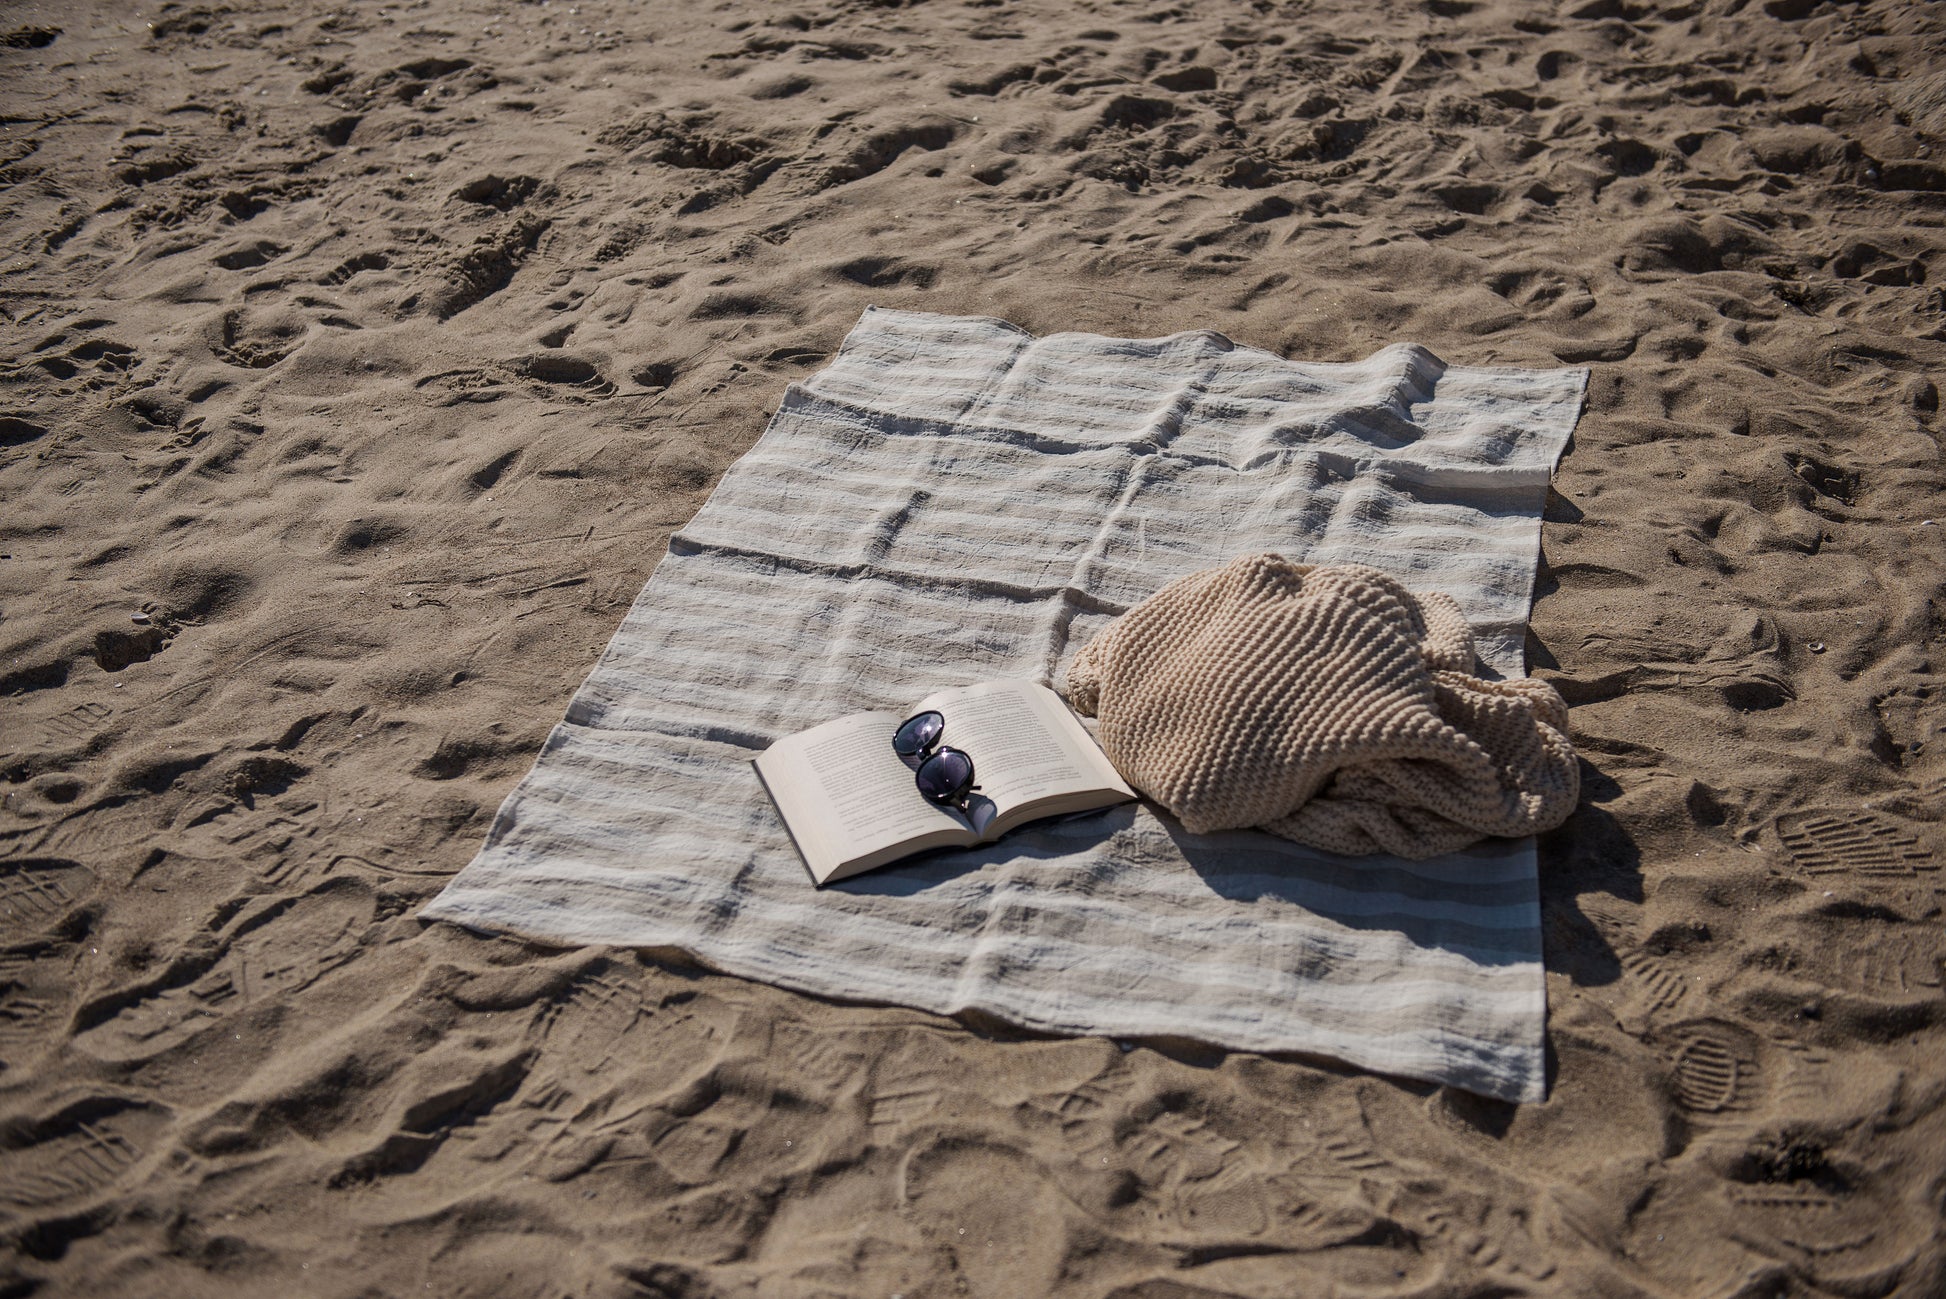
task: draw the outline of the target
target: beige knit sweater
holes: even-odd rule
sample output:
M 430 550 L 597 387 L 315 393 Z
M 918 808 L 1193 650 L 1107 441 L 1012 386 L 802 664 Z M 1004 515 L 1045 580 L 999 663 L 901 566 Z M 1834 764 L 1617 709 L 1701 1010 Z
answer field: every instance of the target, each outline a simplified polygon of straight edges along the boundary
M 1260 553 L 1176 580 L 1119 618 L 1078 654 L 1066 677 L 1070 700 L 1081 712 L 1098 716 L 1102 747 L 1124 779 L 1177 816 L 1191 833 L 1253 826 L 1330 852 L 1427 858 L 1493 835 L 1518 836 L 1550 829 L 1567 819 L 1579 796 L 1577 761 L 1567 736 L 1567 708 L 1553 687 L 1537 680 L 1487 681 L 1477 677 L 1472 635 L 1455 601 L 1434 593 L 1416 598 L 1391 576 L 1363 566 L 1311 566 Z

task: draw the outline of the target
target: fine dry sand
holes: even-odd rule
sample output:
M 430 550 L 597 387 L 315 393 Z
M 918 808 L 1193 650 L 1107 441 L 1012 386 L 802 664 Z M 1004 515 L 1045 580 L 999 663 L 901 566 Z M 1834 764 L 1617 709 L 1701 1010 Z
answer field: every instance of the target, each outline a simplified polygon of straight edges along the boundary
M 1937 1296 L 1946 1290 L 1946 997 L 1941 990 L 1946 519 L 1936 438 L 1946 316 L 1946 7 L 1904 0 L 1296 0 L 893 0 L 107 4 L 9 3 L 0 20 L 0 1148 L 0 1296 L 592 1296 Z M 1175 1045 L 1043 1039 L 898 1009 L 830 1004 L 627 951 L 549 951 L 414 919 L 470 853 L 678 526 L 870 302 L 1136 337 L 1207 326 L 1296 358 L 1343 361 L 1409 339 L 1458 364 L 1590 365 L 1591 397 L 1549 507 L 1529 659 L 1570 697 L 1587 790 L 1573 822 L 1543 842 L 1552 1095 L 1521 1108 L 1330 1065 Z

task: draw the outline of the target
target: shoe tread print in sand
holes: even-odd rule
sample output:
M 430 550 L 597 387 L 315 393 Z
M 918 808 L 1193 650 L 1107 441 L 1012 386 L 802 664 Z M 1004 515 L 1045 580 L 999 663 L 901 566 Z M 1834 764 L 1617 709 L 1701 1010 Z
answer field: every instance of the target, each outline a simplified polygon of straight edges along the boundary
M 1684 1006 L 1689 994 L 1689 971 L 1679 959 L 1671 959 L 1668 942 L 1656 934 L 1638 938 L 1639 921 L 1624 905 L 1608 900 L 1597 900 L 1584 905 L 1584 914 L 1613 950 L 1622 975 L 1625 998 L 1616 1011 L 1618 1020 L 1632 1032 L 1640 1032 Z
M 1870 1150 L 1869 1132 L 1899 1109 L 1902 1080 L 1897 1070 L 1854 1052 L 1842 1057 L 1784 1032 L 1767 1037 L 1725 1018 L 1702 1018 L 1659 1029 L 1649 1039 L 1667 1063 L 1670 1097 L 1688 1128 L 1687 1146 L 1651 1182 L 1654 1194 L 1610 1242 L 1655 1260 L 1645 1273 L 1666 1284 L 1697 1285 L 1712 1271 L 1684 1272 L 1676 1259 L 1714 1259 L 1716 1275 L 1724 1268 L 1775 1269 L 1775 1275 L 1842 1293 L 1883 1292 L 1910 1268 L 1928 1236 L 1924 1207 L 1901 1201 L 1892 1188 L 1909 1183 L 1910 1174 Z M 1733 1224 L 1727 1236 L 1700 1236 L 1714 1220 Z
M 1588 898 L 1579 908 L 1613 953 L 1612 996 L 1600 999 L 1615 1028 L 1654 1052 L 1648 1086 L 1659 1089 L 1671 1140 L 1660 1163 L 1637 1172 L 1640 1207 L 1626 1216 L 1597 1210 L 1583 1187 L 1560 1187 L 1550 1194 L 1554 1229 L 1604 1251 L 1640 1284 L 1677 1293 L 1712 1293 L 1726 1275 L 1767 1276 L 1785 1291 L 1892 1292 L 1926 1246 L 1923 1214 L 1895 1188 L 1914 1185 L 1897 1146 L 1877 1145 L 1872 1135 L 1905 1124 L 1902 1073 L 1877 1046 L 1937 1012 L 1939 954 L 1933 828 L 1878 809 L 1789 811 L 1775 819 L 1777 850 L 1765 853 L 1735 790 L 1701 801 L 1692 792 L 1685 810 L 1698 827 L 1675 870 L 1660 867 L 1651 895 L 1635 906 L 1615 897 Z M 1679 863 L 1692 856 L 1719 873 L 1699 900 Z M 1696 903 L 1725 895 L 1741 897 L 1737 911 Z M 1714 827 L 1726 819 L 1745 828 L 1731 841 Z M 1707 1225 L 1735 1223 L 1729 1234 Z
M 53 928 L 70 909 L 94 892 L 95 884 L 93 872 L 76 862 L 54 859 L 22 859 L 0 863 L 0 924 L 8 935 L 16 938 Z
M 444 879 L 449 872 L 426 861 L 426 846 L 454 833 L 453 823 L 414 814 L 383 793 L 335 782 L 293 754 L 256 754 L 231 765 L 216 786 L 186 800 L 173 819 L 167 840 L 169 853 L 219 869 L 240 859 L 251 867 L 261 888 L 288 895 L 307 891 L 337 877 L 363 878 L 382 886 L 390 879 L 412 888 L 417 880 Z M 278 741 L 279 749 L 294 749 L 306 739 L 315 744 L 320 736 L 360 738 L 361 716 L 320 713 L 301 718 L 290 728 L 297 738 Z M 503 746 L 479 742 L 457 756 L 435 753 L 444 770 L 478 768 L 502 757 Z
M 1941 886 L 1940 826 L 1910 821 L 1882 808 L 1862 807 L 1812 809 L 1778 815 L 1773 826 L 1783 860 L 1808 887 L 1809 909 L 1792 915 L 1772 953 L 1783 974 L 1828 984 L 1839 992 L 1890 1005 L 1937 998 L 1946 979 L 1946 939 L 1937 922 L 1946 892 Z
M 51 1044 L 51 1035 L 59 1031 L 73 997 L 81 944 L 74 935 L 83 929 L 80 909 L 96 894 L 96 875 L 80 863 L 58 858 L 23 858 L 0 864 L 0 1072 L 17 1068 Z
M 1895 1288 L 1926 1244 L 1925 1213 L 1892 1189 L 1911 1184 L 1911 1172 L 1873 1148 L 1869 1134 L 1900 1124 L 1905 1077 L 1869 1044 L 1938 1001 L 1941 950 L 1928 829 L 1871 809 L 1786 813 L 1775 821 L 1781 851 L 1763 922 L 1735 937 L 1674 919 L 1638 942 L 1626 909 L 1613 902 L 1591 903 L 1585 911 L 1616 949 L 1627 992 L 1617 1024 L 1658 1053 L 1668 1100 L 1688 1136 L 1645 1187 L 1646 1207 L 1631 1220 L 1582 1237 L 1645 1259 L 1641 1279 L 1690 1288 L 1735 1267 L 1824 1293 L 1883 1292 Z M 1714 1220 L 1735 1224 L 1728 1235 L 1698 1236 Z M 1712 946 L 1724 946 L 1732 964 L 1709 960 Z M 1590 1221 L 1578 1209 L 1562 1220 Z
M 1150 1283 L 1202 1287 L 1186 1293 L 1228 1293 L 1247 1276 L 1257 1285 L 1287 1285 L 1293 1266 L 1315 1281 L 1411 1293 L 1432 1286 L 1526 1287 L 1555 1274 L 1543 1242 L 1533 1231 L 1533 1189 L 1485 1167 L 1470 1170 L 1470 1192 L 1384 1146 L 1354 1078 L 1312 1077 L 1294 1091 L 1278 1064 L 1248 1057 L 1217 1065 L 1221 1082 L 1194 1095 L 1158 1081 L 1168 1056 L 1138 1046 L 1077 1085 L 1028 1097 L 1015 1111 L 1036 1131 L 1039 1169 L 1016 1168 L 1009 1184 L 1036 1179 L 1049 1206 L 1065 1203 L 1071 1224 L 1089 1218 L 1168 1260 Z M 939 1169 L 961 1155 L 948 1140 L 933 1138 L 916 1145 L 911 1168 Z
M 36 1116 L 12 1115 L 0 1120 L 0 1215 L 70 1211 L 109 1191 L 158 1150 L 160 1139 L 173 1117 L 165 1106 L 111 1091 L 73 1095 Z
M 1785 814 L 1777 818 L 1775 831 L 1797 869 L 1809 875 L 1854 874 L 1882 879 L 1908 879 L 1940 870 L 1939 857 L 1915 830 L 1900 826 L 1892 818 L 1870 809 L 1825 809 Z
M 1887 1165 L 1863 1151 L 1855 1136 L 1828 1124 L 1770 1122 L 1734 1135 L 1700 1151 L 1700 1160 L 1721 1176 L 1719 1195 L 1730 1210 L 1731 1236 L 1761 1257 L 1773 1259 L 1813 1285 L 1839 1294 L 1895 1292 L 1936 1225 L 1936 1214 L 1926 1206 L 1902 1201 L 1894 1188 L 1910 1175 L 1909 1170 Z
M 608 1179 L 645 1177 L 673 1185 L 706 1187 L 717 1164 L 740 1144 L 760 1106 L 753 1106 L 745 1080 L 718 1067 L 735 1046 L 737 1014 L 713 998 L 668 985 L 651 997 L 634 962 L 605 955 L 580 955 L 506 970 L 437 971 L 413 1000 L 447 1004 L 444 1027 L 413 1063 L 389 1082 L 383 1118 L 363 1126 L 358 1152 L 340 1161 L 330 1183 L 376 1195 L 423 1196 L 430 1185 L 457 1196 L 523 1183 L 598 1186 Z
M 176 956 L 158 978 L 93 1000 L 77 1012 L 74 1046 L 84 1054 L 103 1061 L 126 1063 L 148 1059 L 182 1045 L 230 1018 L 303 990 L 359 955 L 374 918 L 375 900 L 369 889 L 354 879 L 330 882 L 306 894 L 246 902 L 202 944 Z

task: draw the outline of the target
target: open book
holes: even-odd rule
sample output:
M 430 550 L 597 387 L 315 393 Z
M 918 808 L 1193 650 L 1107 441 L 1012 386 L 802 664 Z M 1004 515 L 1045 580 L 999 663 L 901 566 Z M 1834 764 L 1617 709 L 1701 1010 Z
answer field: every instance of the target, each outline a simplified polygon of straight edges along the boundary
M 926 850 L 990 842 L 1026 821 L 1105 807 L 1136 798 L 1058 694 L 1028 681 L 999 681 L 936 692 L 905 713 L 871 712 L 851 715 L 781 739 L 754 761 L 817 885 L 824 885 Z M 946 718 L 941 743 L 963 751 L 973 759 L 977 785 L 964 813 L 932 804 L 918 792 L 913 772 L 893 750 L 891 740 L 902 720 L 930 709 Z

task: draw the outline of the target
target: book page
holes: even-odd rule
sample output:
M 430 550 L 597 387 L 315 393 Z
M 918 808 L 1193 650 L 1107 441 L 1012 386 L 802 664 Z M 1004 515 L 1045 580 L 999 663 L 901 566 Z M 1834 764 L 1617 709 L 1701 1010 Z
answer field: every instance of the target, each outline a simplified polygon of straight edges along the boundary
M 755 760 L 756 771 L 777 806 L 816 883 L 823 885 L 929 849 L 991 841 L 1022 821 L 1067 812 L 1089 810 L 1134 798 L 1080 722 L 1053 691 L 1030 681 L 1000 681 L 938 692 L 914 707 L 912 713 L 935 707 L 948 718 L 942 744 L 962 749 L 973 758 L 977 785 L 965 813 L 936 807 L 917 792 L 913 771 L 891 749 L 891 739 L 905 714 L 875 712 L 852 715 L 779 740 Z
M 809 861 L 814 875 L 822 879 L 836 863 L 868 856 L 893 845 L 946 832 L 970 839 L 975 835 L 965 819 L 928 803 L 916 790 L 913 773 L 891 749 L 891 737 L 901 719 L 888 713 L 851 715 L 778 741 L 757 760 L 762 777 Z
M 993 801 L 1002 817 L 1024 804 L 1089 791 L 1114 791 L 1133 799 L 1133 795 L 1059 696 L 1034 682 L 1002 681 L 939 692 L 922 702 L 921 708 L 937 708 L 947 719 L 941 742 L 963 749 L 973 758 L 980 793 Z

